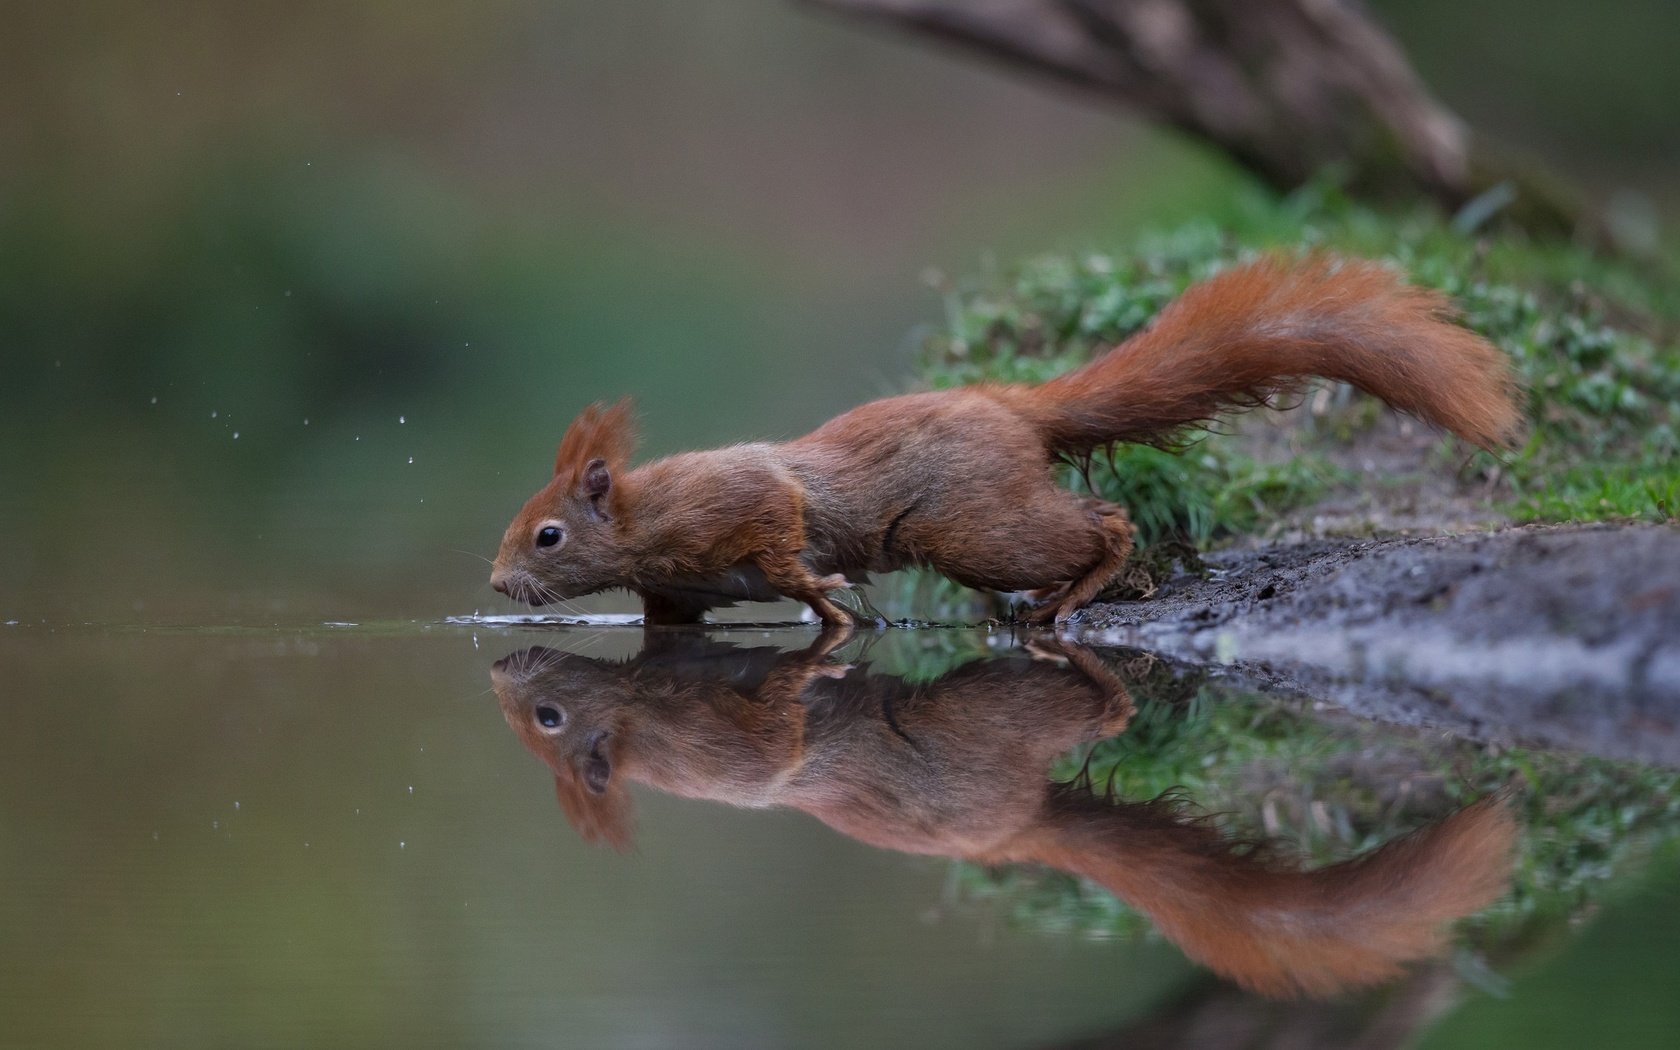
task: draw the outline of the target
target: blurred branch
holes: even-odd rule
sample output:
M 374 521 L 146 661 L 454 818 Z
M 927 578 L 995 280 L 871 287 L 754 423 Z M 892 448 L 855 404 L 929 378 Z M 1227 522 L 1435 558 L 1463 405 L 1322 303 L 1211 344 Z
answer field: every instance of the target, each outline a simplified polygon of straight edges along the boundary
M 1329 1000 L 1283 1001 L 1265 999 L 1214 979 L 1201 981 L 1145 1017 L 1114 1031 L 1057 1045 L 1056 1050 L 1122 1050 L 1133 1047 L 1174 1050 L 1394 1050 L 1411 1045 L 1458 1000 L 1461 983 L 1448 965 L 1439 963 L 1416 970 L 1390 986 Z
M 1217 146 L 1276 187 L 1294 189 L 1328 166 L 1346 170 L 1352 190 L 1371 197 L 1428 196 L 1453 212 L 1493 186 L 1514 183 L 1518 202 L 1509 216 L 1534 232 L 1569 233 L 1580 219 L 1578 203 L 1540 174 L 1489 157 L 1465 123 L 1430 95 L 1398 45 L 1351 0 L 803 0 L 812 5 L 913 31 L 1052 78 L 1099 97 L 1120 101 Z

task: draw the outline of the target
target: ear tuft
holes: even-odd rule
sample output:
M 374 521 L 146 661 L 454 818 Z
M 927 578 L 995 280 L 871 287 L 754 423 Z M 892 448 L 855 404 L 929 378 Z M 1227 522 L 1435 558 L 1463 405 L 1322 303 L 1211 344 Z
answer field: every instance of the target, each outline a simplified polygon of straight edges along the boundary
M 599 794 L 587 787 L 573 771 L 567 769 L 555 775 L 556 795 L 566 819 L 586 842 L 607 844 L 620 851 L 628 851 L 633 843 L 634 829 L 630 797 L 622 785 L 609 783 Z
M 635 443 L 631 401 L 627 398 L 608 406 L 598 402 L 585 408 L 571 424 L 563 437 L 556 454 L 555 473 L 569 488 L 584 483 L 586 471 L 595 463 L 601 464 L 609 481 L 611 474 L 625 470 Z

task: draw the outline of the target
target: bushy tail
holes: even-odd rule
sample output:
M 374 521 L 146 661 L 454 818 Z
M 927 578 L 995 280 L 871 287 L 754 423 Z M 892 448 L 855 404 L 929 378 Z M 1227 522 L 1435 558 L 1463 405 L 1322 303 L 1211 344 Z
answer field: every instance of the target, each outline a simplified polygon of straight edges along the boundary
M 1442 293 L 1406 284 L 1398 274 L 1379 263 L 1315 255 L 1300 259 L 1274 255 L 1231 269 L 1193 286 L 1163 310 L 1150 327 L 1082 367 L 1020 394 L 1024 410 L 1038 423 L 1053 451 L 1078 455 L 1114 442 L 1161 443 L 1188 425 L 1209 421 L 1226 408 L 1249 405 L 1295 388 L 1309 376 L 1339 380 L 1487 449 L 1512 440 L 1519 426 L 1511 368 L 1503 353 L 1474 333 L 1451 322 L 1450 304 Z
M 1254 991 L 1273 996 L 1323 995 L 1392 978 L 1402 964 L 1437 954 L 1444 947 L 1448 924 L 1492 902 L 1508 886 L 1516 827 L 1502 796 L 1490 796 L 1443 820 L 1354 859 L 1312 871 L 1293 870 L 1232 849 L 1211 826 L 1177 818 L 1165 804 L 1114 804 L 1068 787 L 1053 793 L 1042 824 L 1023 835 L 1006 859 L 1042 863 L 1096 881 L 1139 910 L 1190 957 Z

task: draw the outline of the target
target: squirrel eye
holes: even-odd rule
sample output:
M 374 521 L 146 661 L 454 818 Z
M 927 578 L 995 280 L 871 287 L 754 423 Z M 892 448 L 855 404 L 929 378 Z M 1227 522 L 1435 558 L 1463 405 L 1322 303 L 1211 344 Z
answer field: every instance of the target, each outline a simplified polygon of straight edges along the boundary
M 547 729 L 556 729 L 562 726 L 565 720 L 565 713 L 558 705 L 546 702 L 536 706 L 536 718 L 540 725 Z
M 554 526 L 548 526 L 540 529 L 536 536 L 536 542 L 539 547 L 552 547 L 559 543 L 561 536 L 561 530 Z

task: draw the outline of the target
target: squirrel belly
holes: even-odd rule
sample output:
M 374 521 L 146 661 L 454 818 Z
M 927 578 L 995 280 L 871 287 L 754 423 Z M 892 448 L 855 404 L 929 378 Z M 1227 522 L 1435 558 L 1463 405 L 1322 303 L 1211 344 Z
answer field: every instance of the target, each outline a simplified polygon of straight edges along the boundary
M 780 596 L 806 602 L 827 624 L 848 623 L 851 615 L 829 595 L 873 573 L 923 565 L 972 588 L 1037 592 L 1043 599 L 1030 618 L 1061 621 L 1086 604 L 1121 570 L 1132 549 L 1133 528 L 1121 506 L 1064 490 L 1055 483 L 1054 462 L 1119 442 L 1161 443 L 1230 409 L 1261 403 L 1317 377 L 1342 381 L 1485 449 L 1507 444 L 1519 428 L 1515 382 L 1504 354 L 1451 319 L 1448 300 L 1375 262 L 1269 256 L 1225 271 L 1189 288 L 1143 331 L 1079 368 L 1039 385 L 987 384 L 880 399 L 848 411 L 799 439 L 675 455 L 627 471 L 633 436 L 628 402 L 585 409 L 563 437 L 553 477 L 524 507 L 504 535 L 491 580 L 498 590 L 534 604 L 622 586 L 641 595 L 650 623 L 692 622 L 720 604 Z

